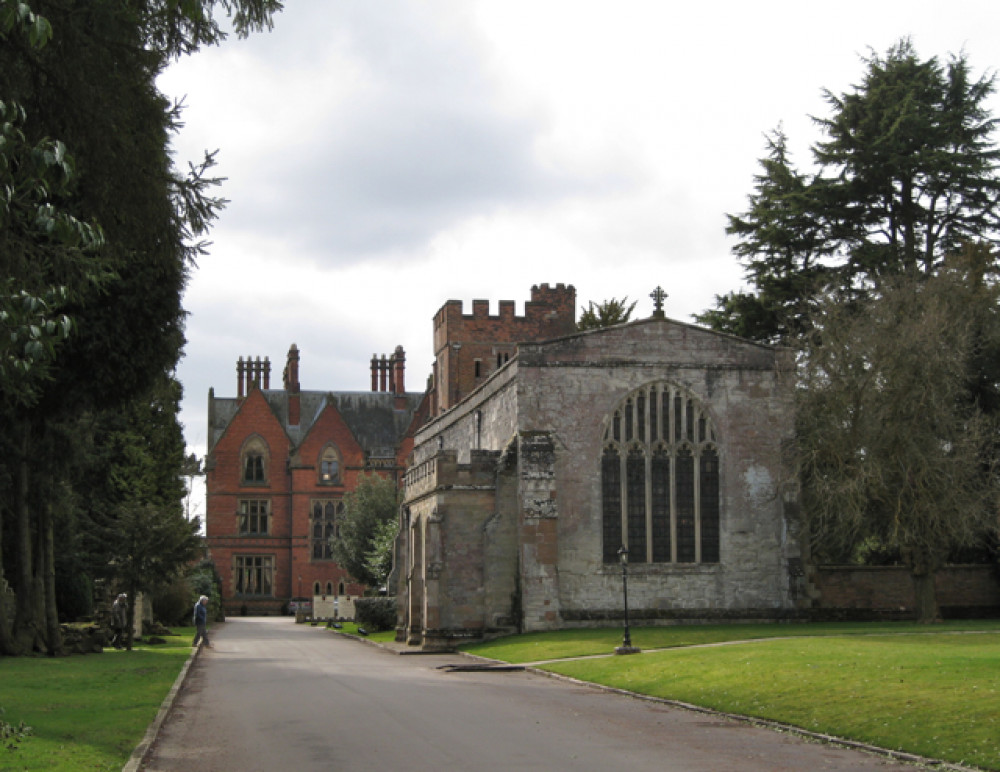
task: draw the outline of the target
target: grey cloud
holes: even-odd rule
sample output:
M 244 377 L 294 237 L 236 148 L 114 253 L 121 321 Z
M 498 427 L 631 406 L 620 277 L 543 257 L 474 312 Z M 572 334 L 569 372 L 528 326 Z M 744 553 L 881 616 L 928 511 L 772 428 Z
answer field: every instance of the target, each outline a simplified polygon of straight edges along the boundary
M 238 227 L 267 227 L 280 222 L 300 250 L 340 264 L 371 258 L 374 254 L 420 246 L 455 220 L 507 206 L 537 205 L 599 189 L 604 193 L 634 183 L 624 172 L 615 179 L 587 179 L 542 167 L 534 155 L 535 142 L 546 128 L 544 114 L 509 114 L 498 107 L 495 84 L 488 78 L 472 29 L 451 26 L 445 31 L 422 5 L 365 3 L 363 14 L 358 4 L 347 3 L 343 10 L 330 5 L 330 36 L 345 40 L 353 56 L 361 60 L 372 81 L 365 91 L 324 118 L 328 126 L 303 127 L 302 138 L 267 148 L 259 163 L 233 194 L 227 220 Z M 323 45 L 317 33 L 296 45 Z

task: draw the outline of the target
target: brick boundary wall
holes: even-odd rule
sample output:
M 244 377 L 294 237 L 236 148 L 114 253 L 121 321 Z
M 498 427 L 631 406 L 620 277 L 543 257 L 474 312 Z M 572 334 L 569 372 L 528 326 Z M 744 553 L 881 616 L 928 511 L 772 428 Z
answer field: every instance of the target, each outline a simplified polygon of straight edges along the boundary
M 817 566 L 810 571 L 808 577 L 817 598 L 812 610 L 875 612 L 881 611 L 906 615 L 913 612 L 915 604 L 913 582 L 908 569 L 898 566 L 860 567 L 855 566 Z M 1000 566 L 988 565 L 948 565 L 936 574 L 938 601 L 942 614 L 945 618 L 1000 616 Z

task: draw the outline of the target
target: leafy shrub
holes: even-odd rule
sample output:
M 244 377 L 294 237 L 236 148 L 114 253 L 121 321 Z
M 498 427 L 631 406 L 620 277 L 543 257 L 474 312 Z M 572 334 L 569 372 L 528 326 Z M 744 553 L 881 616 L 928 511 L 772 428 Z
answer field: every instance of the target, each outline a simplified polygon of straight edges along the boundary
M 182 625 L 190 625 L 190 620 L 193 601 L 192 596 L 193 592 L 190 581 L 185 577 L 179 577 L 172 582 L 151 595 L 155 618 L 167 626 Z
M 394 629 L 397 620 L 396 611 L 396 598 L 391 596 L 380 597 L 359 598 L 355 600 L 355 622 L 360 626 L 365 628 L 370 632 L 376 632 Z

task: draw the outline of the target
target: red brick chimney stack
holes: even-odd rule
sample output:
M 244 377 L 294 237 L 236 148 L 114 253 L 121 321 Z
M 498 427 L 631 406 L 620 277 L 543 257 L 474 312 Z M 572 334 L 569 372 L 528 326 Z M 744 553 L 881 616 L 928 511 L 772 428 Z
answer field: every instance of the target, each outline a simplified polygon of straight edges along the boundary
M 270 389 L 270 379 L 271 365 L 268 357 L 261 358 L 248 356 L 245 361 L 241 355 L 237 363 L 237 398 L 240 399 L 249 394 L 252 388 Z
M 402 346 L 398 344 L 392 356 L 393 376 L 393 394 L 405 394 L 405 353 Z
M 397 346 L 391 356 L 373 354 L 371 361 L 371 391 L 376 392 L 390 392 L 397 395 L 405 394 L 405 353 L 402 346 Z
M 253 373 L 254 369 L 253 357 L 249 355 L 246 357 L 245 378 L 245 393 L 248 397 L 254 385 Z
M 299 372 L 299 352 L 294 342 L 288 351 L 287 362 L 283 375 L 283 386 L 288 395 L 288 423 L 292 426 L 298 426 L 300 422 L 300 395 Z

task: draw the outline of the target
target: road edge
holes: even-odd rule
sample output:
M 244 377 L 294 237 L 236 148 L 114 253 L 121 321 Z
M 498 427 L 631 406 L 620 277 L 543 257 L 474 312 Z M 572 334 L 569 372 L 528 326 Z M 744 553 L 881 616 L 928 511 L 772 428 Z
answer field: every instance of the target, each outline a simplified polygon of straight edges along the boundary
M 136 772 L 140 769 L 157 737 L 161 727 L 173 706 L 174 702 L 188 675 L 190 668 L 199 655 L 202 646 L 192 647 L 192 651 L 182 668 L 170 690 L 164 699 L 155 718 L 148 727 L 143 738 L 133 751 L 129 759 L 123 767 L 121 772 Z

